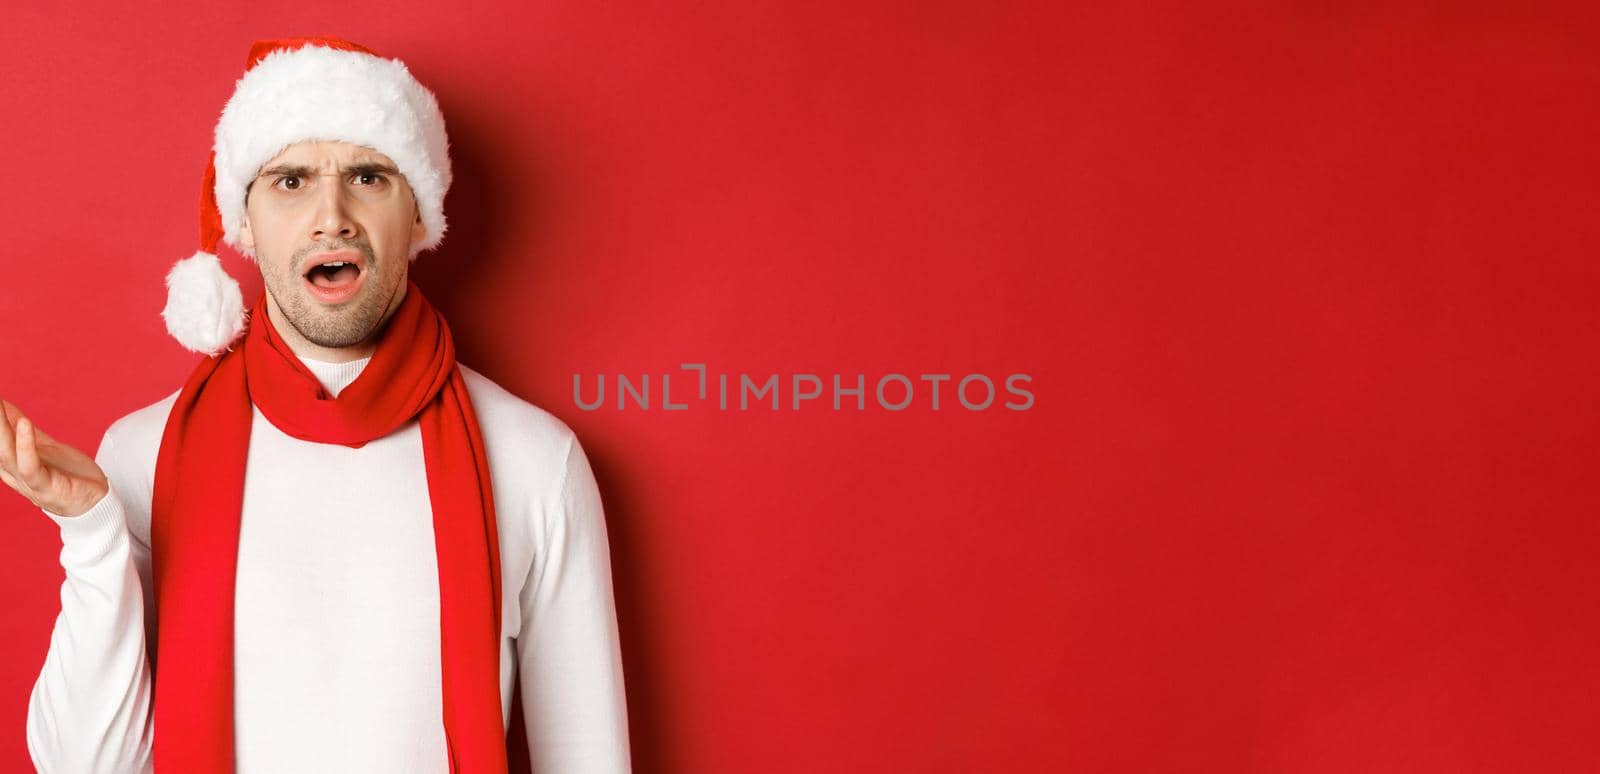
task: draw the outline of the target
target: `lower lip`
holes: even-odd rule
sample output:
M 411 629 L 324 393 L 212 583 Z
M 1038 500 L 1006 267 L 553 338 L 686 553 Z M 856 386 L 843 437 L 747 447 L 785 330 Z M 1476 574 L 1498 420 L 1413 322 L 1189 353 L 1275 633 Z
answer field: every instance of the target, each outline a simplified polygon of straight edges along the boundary
M 356 279 L 345 285 L 338 287 L 323 287 L 316 284 L 308 277 L 302 277 L 310 293 L 321 302 L 331 304 L 337 304 L 346 301 L 355 296 L 365 280 L 366 272 L 360 270 Z

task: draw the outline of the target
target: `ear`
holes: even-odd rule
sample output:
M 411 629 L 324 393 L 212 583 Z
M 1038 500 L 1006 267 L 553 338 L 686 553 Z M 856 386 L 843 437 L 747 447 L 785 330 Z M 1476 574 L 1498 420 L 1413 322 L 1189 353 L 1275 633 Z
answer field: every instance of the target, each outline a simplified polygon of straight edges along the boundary
M 416 217 L 413 226 L 411 237 L 411 241 L 414 243 L 423 239 L 426 234 L 426 228 L 422 222 L 421 218 L 420 207 L 416 209 Z
M 248 213 L 243 218 L 240 234 L 240 241 L 243 246 L 249 249 L 255 249 L 255 243 L 249 222 Z

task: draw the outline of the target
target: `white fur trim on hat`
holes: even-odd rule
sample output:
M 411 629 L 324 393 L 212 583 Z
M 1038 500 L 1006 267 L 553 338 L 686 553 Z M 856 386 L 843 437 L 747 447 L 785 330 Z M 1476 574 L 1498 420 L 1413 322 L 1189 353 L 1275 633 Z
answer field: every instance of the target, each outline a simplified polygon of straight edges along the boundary
M 217 355 L 227 348 L 246 328 L 247 314 L 243 306 L 241 289 L 237 282 L 223 270 L 217 255 L 201 251 L 176 263 L 167 275 L 168 299 L 162 314 L 170 334 L 187 349 L 210 356 Z
M 291 144 L 308 140 L 344 141 L 366 146 L 392 158 L 414 193 L 426 233 L 411 249 L 411 258 L 439 244 L 447 228 L 442 204 L 452 179 L 445 124 L 434 94 L 419 83 L 400 60 L 311 44 L 296 49 L 271 51 L 242 76 L 222 113 L 215 132 L 215 196 L 227 244 L 253 259 L 255 252 L 238 241 L 244 221 L 246 190 L 263 165 Z

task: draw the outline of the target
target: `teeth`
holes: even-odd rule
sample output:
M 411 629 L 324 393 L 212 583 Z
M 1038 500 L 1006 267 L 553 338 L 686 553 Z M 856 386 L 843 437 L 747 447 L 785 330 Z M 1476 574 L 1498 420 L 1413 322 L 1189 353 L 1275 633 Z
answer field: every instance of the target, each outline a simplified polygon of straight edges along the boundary
M 314 265 L 312 269 L 307 271 L 305 276 L 309 278 L 313 273 L 326 269 L 330 269 L 337 271 L 347 266 L 358 268 L 360 267 L 353 262 L 341 261 L 335 261 Z

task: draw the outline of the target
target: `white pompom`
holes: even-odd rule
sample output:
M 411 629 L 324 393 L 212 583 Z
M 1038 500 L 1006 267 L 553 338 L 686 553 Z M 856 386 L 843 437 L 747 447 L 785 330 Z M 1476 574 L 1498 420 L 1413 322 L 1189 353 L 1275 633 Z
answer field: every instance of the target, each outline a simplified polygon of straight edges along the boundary
M 240 285 L 223 270 L 217 255 L 201 251 L 176 263 L 167 276 L 168 298 L 162 313 L 169 333 L 187 349 L 213 357 L 226 349 L 247 326 Z

